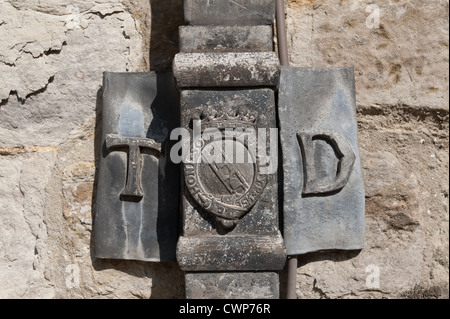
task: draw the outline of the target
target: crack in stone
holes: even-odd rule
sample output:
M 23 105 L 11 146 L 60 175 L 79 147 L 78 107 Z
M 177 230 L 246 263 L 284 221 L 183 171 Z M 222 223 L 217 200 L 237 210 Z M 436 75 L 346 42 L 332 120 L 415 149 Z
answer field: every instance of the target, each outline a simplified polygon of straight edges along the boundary
M 313 287 L 312 291 L 318 293 L 320 295 L 321 299 L 329 299 L 329 298 L 323 290 L 317 286 L 317 279 L 314 278 Z
M 394 115 L 404 122 L 409 122 L 410 120 L 407 115 L 414 117 L 418 122 L 430 121 L 437 124 L 441 124 L 449 121 L 449 110 L 444 108 L 437 108 L 419 107 L 410 105 L 402 104 L 397 105 L 376 105 L 362 108 L 358 108 L 358 115 L 363 116 L 385 116 L 385 117 Z
M 2 99 L 0 102 L 0 108 L 8 103 L 9 99 L 9 97 L 5 99 Z M 11 91 L 10 94 L 10 96 L 15 94 L 17 97 L 17 92 L 13 91 Z
M 28 99 L 34 96 L 36 96 L 45 92 L 50 84 L 54 81 L 55 75 L 52 75 L 48 80 L 45 86 L 41 88 L 26 95 L 25 98 L 20 98 L 16 90 L 11 90 L 10 93 L 9 97 L 0 101 L 0 107 L 5 105 L 9 102 L 9 98 L 13 95 L 15 95 L 17 99 L 17 101 L 24 105 Z
M 9 49 L 12 50 L 18 46 L 18 45 L 22 45 L 22 46 L 19 50 L 20 56 L 17 57 L 14 61 L 15 62 L 9 62 L 2 60 L 0 60 L 0 62 L 7 66 L 13 67 L 17 67 L 16 66 L 17 61 L 21 58 L 24 53 L 32 55 L 34 59 L 40 58 L 44 56 L 49 56 L 55 54 L 59 54 L 63 51 L 63 47 L 67 45 L 67 42 L 65 41 L 62 42 L 60 47 L 58 48 L 52 47 L 44 51 L 37 56 L 34 56 L 32 52 L 28 51 L 24 51 L 27 44 L 30 44 L 36 42 L 34 41 L 27 41 L 25 44 L 21 43 L 16 44 Z
M 13 62 L 12 63 L 1 60 L 0 61 L 2 63 L 7 66 L 13 67 L 17 66 L 15 64 L 20 57 L 18 58 Z
M 104 14 L 99 11 L 90 11 L 87 13 L 98 16 L 102 19 L 104 19 L 109 16 L 111 16 L 117 14 L 123 13 L 123 10 L 119 10 L 121 11 L 114 11 L 106 13 L 104 13 Z
M 10 49 L 11 50 L 15 49 L 17 46 L 22 45 L 22 46 L 19 50 L 20 53 L 24 51 L 23 50 L 27 44 L 31 44 L 35 42 L 36 41 L 27 41 L 24 43 L 22 42 L 14 44 Z
M 40 146 L 32 145 L 34 146 L 30 146 L 8 147 L 0 147 L 0 156 L 10 156 L 23 154 L 36 153 L 54 153 L 58 151 L 60 147 L 54 146 Z
M 63 41 L 60 48 L 50 48 L 47 50 L 46 50 L 37 57 L 35 58 L 41 58 L 39 57 L 54 55 L 62 53 L 63 47 L 67 45 L 67 42 L 65 41 Z
M 11 47 L 10 50 L 12 50 L 18 46 L 21 45 L 23 46 L 19 49 L 19 53 L 22 54 L 24 53 L 32 55 L 34 59 L 40 58 L 44 56 L 47 56 L 55 54 L 59 54 L 63 51 L 63 47 L 67 45 L 67 41 L 63 41 L 60 46 L 61 47 L 54 47 L 56 46 L 51 47 L 46 50 L 45 50 L 37 56 L 34 56 L 32 52 L 28 51 L 25 50 L 26 46 L 29 44 L 35 43 L 37 41 L 28 41 L 25 43 L 18 43 Z M 7 65 L 11 66 L 15 66 L 15 64 L 21 57 L 20 55 L 13 63 L 9 63 L 4 61 L 0 61 Z
M 7 0 L 6 3 L 9 3 L 15 10 L 20 11 L 30 11 L 38 13 L 52 16 L 61 17 L 68 15 L 67 11 L 67 7 L 69 7 L 65 5 L 61 6 L 54 6 L 44 7 L 36 6 L 36 4 L 29 5 L 22 3 L 16 3 L 17 0 Z M 95 5 L 95 3 L 90 4 L 84 4 L 83 8 L 84 10 L 79 13 L 84 13 L 92 9 Z
M 47 90 L 49 84 L 50 84 L 54 81 L 55 75 L 54 75 L 50 77 L 46 85 L 40 89 L 36 91 L 32 92 L 27 95 L 26 95 L 24 99 L 22 99 L 18 97 L 18 99 L 21 103 L 22 105 L 25 104 L 26 100 L 30 98 L 31 97 L 36 96 L 43 93 Z

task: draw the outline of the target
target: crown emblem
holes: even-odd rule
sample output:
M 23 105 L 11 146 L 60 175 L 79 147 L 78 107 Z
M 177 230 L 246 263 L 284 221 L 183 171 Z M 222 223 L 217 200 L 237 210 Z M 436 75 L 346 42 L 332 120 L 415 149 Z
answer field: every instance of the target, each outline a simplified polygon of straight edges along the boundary
M 254 111 L 251 111 L 244 107 L 242 107 L 237 110 L 226 110 L 228 111 L 209 109 L 202 113 L 201 117 L 202 125 L 202 131 L 209 128 L 216 128 L 220 129 L 233 128 L 240 128 L 244 129 L 251 128 L 256 128 L 258 116 L 258 113 Z

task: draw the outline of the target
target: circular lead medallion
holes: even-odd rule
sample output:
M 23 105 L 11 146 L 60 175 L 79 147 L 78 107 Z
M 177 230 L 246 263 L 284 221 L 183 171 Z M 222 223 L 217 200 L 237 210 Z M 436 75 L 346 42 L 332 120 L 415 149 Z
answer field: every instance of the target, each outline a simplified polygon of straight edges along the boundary
M 184 163 L 184 169 L 186 186 L 193 197 L 204 210 L 214 215 L 224 227 L 229 228 L 235 227 L 239 220 L 249 212 L 259 199 L 267 184 L 267 175 L 260 174 L 261 165 L 256 150 L 256 136 L 243 138 L 239 138 L 239 133 L 224 137 L 222 133 L 222 138 L 213 141 L 201 139 L 199 150 L 200 158 L 199 163 Z M 222 127 L 227 127 L 225 123 Z

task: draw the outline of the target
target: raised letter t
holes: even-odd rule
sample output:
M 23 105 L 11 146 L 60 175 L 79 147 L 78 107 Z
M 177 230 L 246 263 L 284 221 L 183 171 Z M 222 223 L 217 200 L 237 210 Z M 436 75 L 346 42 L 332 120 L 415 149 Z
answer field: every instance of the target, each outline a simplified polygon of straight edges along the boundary
M 115 148 L 128 148 L 128 168 L 126 185 L 121 194 L 121 198 L 128 200 L 140 200 L 143 198 L 144 194 L 141 181 L 142 177 L 142 162 L 141 149 L 148 149 L 151 151 L 156 152 L 155 156 L 159 156 L 162 155 L 161 150 L 161 144 L 154 141 L 155 140 L 144 138 L 127 138 L 109 134 L 106 138 L 106 149 L 109 151 Z

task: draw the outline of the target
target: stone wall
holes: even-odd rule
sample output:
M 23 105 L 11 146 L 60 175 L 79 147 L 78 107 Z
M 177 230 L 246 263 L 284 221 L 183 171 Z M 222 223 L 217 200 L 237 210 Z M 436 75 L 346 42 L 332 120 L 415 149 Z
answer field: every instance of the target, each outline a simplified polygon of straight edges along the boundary
M 184 298 L 184 277 L 177 265 L 95 260 L 91 256 L 91 233 L 95 202 L 95 191 L 98 126 L 101 116 L 98 100 L 103 71 L 141 71 L 169 69 L 178 46 L 177 27 L 183 24 L 182 0 L 46 0 L 0 0 L 0 170 L 0 298 Z M 367 196 L 367 247 L 360 253 L 333 253 L 313 254 L 300 257 L 297 292 L 300 298 L 448 298 L 449 259 L 448 138 L 449 42 L 448 0 L 406 0 L 384 1 L 346 0 L 286 0 L 290 60 L 293 66 L 354 66 L 356 72 L 360 141 Z

